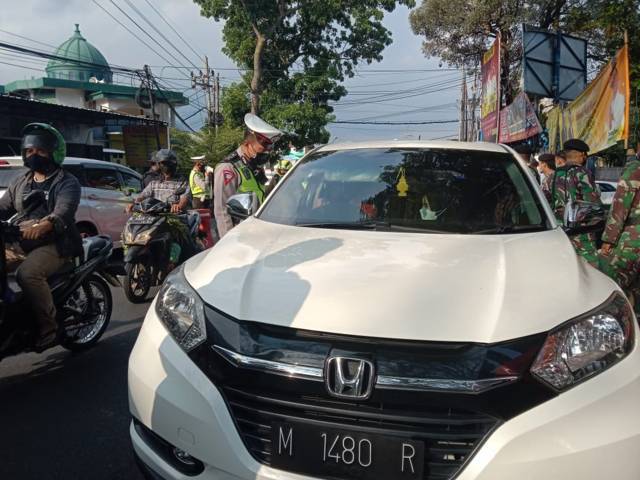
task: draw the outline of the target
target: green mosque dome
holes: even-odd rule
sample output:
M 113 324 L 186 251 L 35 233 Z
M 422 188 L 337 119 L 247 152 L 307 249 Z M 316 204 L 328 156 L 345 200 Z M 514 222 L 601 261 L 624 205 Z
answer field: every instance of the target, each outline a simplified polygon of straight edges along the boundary
M 65 58 L 67 60 L 55 59 L 50 61 L 46 68 L 47 77 L 54 78 L 87 82 L 93 77 L 100 81 L 111 84 L 113 75 L 111 70 L 107 61 L 100 51 L 86 40 L 81 34 L 79 28 L 79 24 L 76 24 L 74 34 L 56 49 L 54 55 Z

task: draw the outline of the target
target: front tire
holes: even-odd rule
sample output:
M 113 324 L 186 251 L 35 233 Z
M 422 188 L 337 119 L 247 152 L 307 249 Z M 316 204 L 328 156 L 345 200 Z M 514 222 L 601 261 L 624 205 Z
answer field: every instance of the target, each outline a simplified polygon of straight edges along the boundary
M 124 291 L 127 298 L 131 303 L 138 304 L 145 303 L 152 284 L 152 272 L 151 268 L 146 261 L 143 259 L 125 264 L 125 268 L 126 276 L 124 284 Z
M 71 320 L 65 320 L 64 327 L 64 338 L 62 342 L 63 347 L 72 351 L 82 351 L 93 347 L 99 340 L 106 330 L 110 321 L 113 307 L 112 295 L 108 285 L 100 275 L 92 274 L 84 280 L 77 290 L 70 295 L 61 308 L 71 313 Z

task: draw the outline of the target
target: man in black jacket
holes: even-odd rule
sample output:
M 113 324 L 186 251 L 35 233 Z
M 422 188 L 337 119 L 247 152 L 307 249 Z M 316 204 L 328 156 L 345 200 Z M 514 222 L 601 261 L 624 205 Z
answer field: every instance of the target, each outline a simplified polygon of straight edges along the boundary
M 17 272 L 17 279 L 35 315 L 39 337 L 36 344 L 36 350 L 41 351 L 55 344 L 57 339 L 56 309 L 47 279 L 73 258 L 82 253 L 82 244 L 80 235 L 75 224 L 75 216 L 80 200 L 81 188 L 77 178 L 61 169 L 66 153 L 66 147 L 62 134 L 47 124 L 35 123 L 25 126 L 21 147 L 23 160 L 29 171 L 12 182 L 4 196 L 0 200 L 0 216 L 7 217 L 15 213 L 25 213 L 23 198 L 34 190 L 43 191 L 46 201 L 28 214 L 21 225 L 22 235 L 21 246 L 27 255 Z

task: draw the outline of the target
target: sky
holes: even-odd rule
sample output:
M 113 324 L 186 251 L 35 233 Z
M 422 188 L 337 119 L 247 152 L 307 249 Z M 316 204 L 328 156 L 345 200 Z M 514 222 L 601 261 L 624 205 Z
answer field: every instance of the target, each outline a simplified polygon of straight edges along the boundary
M 222 24 L 201 16 L 198 6 L 189 0 L 26 0 L 14 1 L 4 0 L 0 14 L 0 41 L 50 51 L 72 35 L 75 23 L 79 23 L 81 32 L 86 39 L 101 51 L 110 64 L 135 68 L 149 64 L 165 85 L 184 92 L 193 103 L 178 110 L 193 128 L 201 127 L 205 112 L 196 113 L 199 108 L 196 104 L 204 105 L 203 91 L 190 90 L 189 72 L 202 64 L 204 55 L 208 56 L 210 67 L 219 72 L 223 87 L 238 79 L 239 73 L 234 63 L 222 53 Z M 409 9 L 399 6 L 394 12 L 385 16 L 384 23 L 393 35 L 393 44 L 385 49 L 382 61 L 359 67 L 355 76 L 344 83 L 350 93 L 334 106 L 337 121 L 414 122 L 457 120 L 461 85 L 461 73 L 442 65 L 437 58 L 426 59 L 421 50 L 421 38 L 413 34 L 408 21 Z M 377 139 L 430 139 L 457 136 L 458 123 L 445 123 L 429 125 L 372 125 L 330 124 L 331 141 Z M 46 60 L 26 58 L 0 49 L 0 84 L 42 76 Z M 159 36 L 138 15 L 138 11 L 163 32 L 169 42 Z M 159 11 L 175 29 L 182 39 L 157 14 L 152 7 Z M 120 20 L 137 38 L 111 18 L 104 10 Z M 131 21 L 136 22 L 157 41 L 158 45 Z M 118 81 L 132 83 L 132 78 L 118 77 Z

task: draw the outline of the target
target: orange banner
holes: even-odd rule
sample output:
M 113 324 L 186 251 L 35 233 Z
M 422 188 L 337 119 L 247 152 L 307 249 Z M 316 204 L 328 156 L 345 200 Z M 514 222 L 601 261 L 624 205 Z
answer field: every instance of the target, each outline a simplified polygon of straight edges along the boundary
M 564 142 L 570 138 L 578 138 L 586 142 L 590 148 L 590 153 L 596 153 L 614 145 L 619 141 L 628 139 L 629 131 L 629 92 L 630 88 L 629 75 L 628 47 L 625 45 L 580 95 L 565 107 L 556 107 L 549 111 L 547 118 L 547 127 L 549 134 L 550 151 L 554 152 L 561 149 Z

